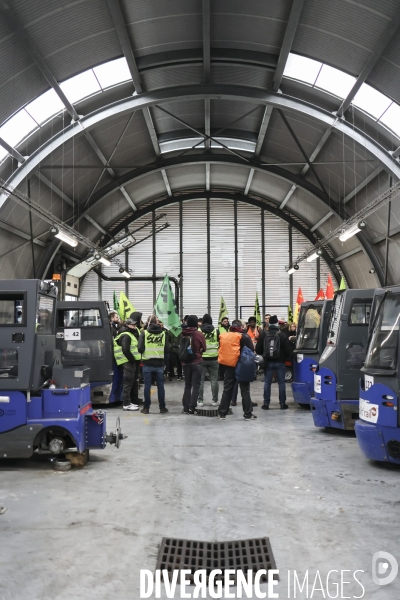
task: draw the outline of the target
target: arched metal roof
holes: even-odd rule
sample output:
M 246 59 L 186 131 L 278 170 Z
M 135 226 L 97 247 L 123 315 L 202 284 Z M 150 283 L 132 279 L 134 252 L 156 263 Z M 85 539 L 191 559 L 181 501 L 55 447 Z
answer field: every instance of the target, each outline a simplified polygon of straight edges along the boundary
M 25 191 L 28 177 L 32 196 L 59 217 L 74 223 L 89 238 L 100 241 L 118 221 L 154 201 L 158 203 L 181 194 L 241 194 L 245 197 L 266 199 L 272 209 L 283 211 L 318 239 L 387 188 L 390 178 L 399 179 L 398 136 L 350 102 L 365 83 L 400 104 L 400 80 L 398 63 L 400 8 L 395 0 L 379 1 L 336 0 L 329 3 L 316 0 L 235 1 L 211 0 L 79 0 L 61 5 L 53 0 L 1 1 L 0 6 L 0 123 L 47 90 L 53 89 L 65 110 L 33 131 L 17 148 L 3 143 L 10 155 L 0 166 L 0 176 Z M 398 281 L 396 265 L 399 258 L 400 211 L 393 201 L 390 228 L 387 232 L 386 210 L 382 208 L 370 218 L 365 232 L 343 244 L 335 239 L 328 249 L 353 286 L 383 283 L 386 238 L 390 238 L 388 282 Z M 29 239 L 29 214 L 8 199 L 0 209 L 0 260 L 5 276 L 21 277 L 29 273 L 26 259 L 30 250 L 20 238 Z M 64 82 L 75 75 L 124 55 L 132 80 L 108 87 L 76 103 L 68 99 Z M 330 66 L 354 78 L 346 97 L 336 96 L 321 88 L 284 76 L 289 53 L 300 55 Z M 46 266 L 57 248 L 46 233 L 46 225 L 33 218 L 37 263 Z M 362 251 L 374 273 L 357 274 L 357 253 Z

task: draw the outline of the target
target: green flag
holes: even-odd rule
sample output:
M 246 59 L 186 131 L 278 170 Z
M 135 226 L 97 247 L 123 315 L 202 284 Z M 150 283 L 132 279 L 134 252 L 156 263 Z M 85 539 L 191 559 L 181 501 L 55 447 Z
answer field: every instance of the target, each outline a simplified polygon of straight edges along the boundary
M 171 287 L 168 275 L 166 275 L 161 286 L 156 303 L 154 307 L 155 314 L 168 330 L 172 332 L 176 338 L 181 332 L 181 326 L 178 309 Z
M 293 313 L 292 309 L 290 305 L 288 305 L 288 323 L 293 323 Z
M 346 284 L 343 276 L 341 279 L 339 290 L 345 290 L 346 288 Z
M 261 326 L 261 319 L 259 303 L 258 296 L 258 292 L 256 292 L 256 296 L 254 310 L 254 316 L 256 319 L 256 324 L 257 326 Z
M 218 323 L 220 325 L 223 318 L 228 317 L 228 311 L 224 300 L 222 296 L 221 297 L 220 306 L 220 310 L 219 314 Z
M 136 312 L 136 310 L 132 304 L 127 297 L 125 293 L 121 291 L 120 293 L 119 306 L 119 314 L 121 319 L 124 320 L 128 319 L 133 312 Z
M 114 290 L 113 297 L 113 306 L 114 310 L 116 310 L 119 314 L 119 304 L 117 298 L 116 292 Z

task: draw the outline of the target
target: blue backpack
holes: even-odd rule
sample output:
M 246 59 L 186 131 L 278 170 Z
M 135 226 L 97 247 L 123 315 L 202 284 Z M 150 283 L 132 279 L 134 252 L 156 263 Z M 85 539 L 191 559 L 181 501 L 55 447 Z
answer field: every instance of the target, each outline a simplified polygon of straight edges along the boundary
M 236 380 L 239 382 L 253 382 L 255 379 L 257 366 L 255 360 L 255 356 L 254 352 L 245 346 L 241 352 L 240 357 L 235 370 Z

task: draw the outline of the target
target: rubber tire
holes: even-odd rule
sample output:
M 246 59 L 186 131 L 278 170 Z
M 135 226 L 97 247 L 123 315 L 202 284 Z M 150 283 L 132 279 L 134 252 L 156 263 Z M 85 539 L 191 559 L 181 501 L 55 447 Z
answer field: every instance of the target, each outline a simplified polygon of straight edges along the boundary
M 71 470 L 71 462 L 70 460 L 62 459 L 57 459 L 53 462 L 53 466 L 54 470 L 61 472 L 65 472 Z
M 285 382 L 291 382 L 293 378 L 293 374 L 291 370 L 291 369 L 286 368 L 285 375 Z

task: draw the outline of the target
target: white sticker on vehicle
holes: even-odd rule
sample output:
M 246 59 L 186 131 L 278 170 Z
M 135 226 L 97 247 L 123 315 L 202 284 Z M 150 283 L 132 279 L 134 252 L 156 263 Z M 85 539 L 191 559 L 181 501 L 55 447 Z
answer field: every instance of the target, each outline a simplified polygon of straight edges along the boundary
M 317 393 L 321 393 L 321 376 L 315 374 L 314 377 L 314 391 Z
M 367 400 L 360 398 L 359 403 L 359 413 L 360 419 L 373 423 L 377 423 L 378 418 L 379 414 L 379 405 L 371 403 Z
M 73 329 L 67 328 L 69 329 L 64 329 L 64 340 L 81 340 L 81 329 Z
M 365 390 L 369 390 L 372 385 L 374 385 L 374 378 L 373 376 L 365 375 L 364 378 L 364 382 Z
M 301 363 L 304 357 L 304 355 L 302 354 L 297 354 L 297 363 Z

